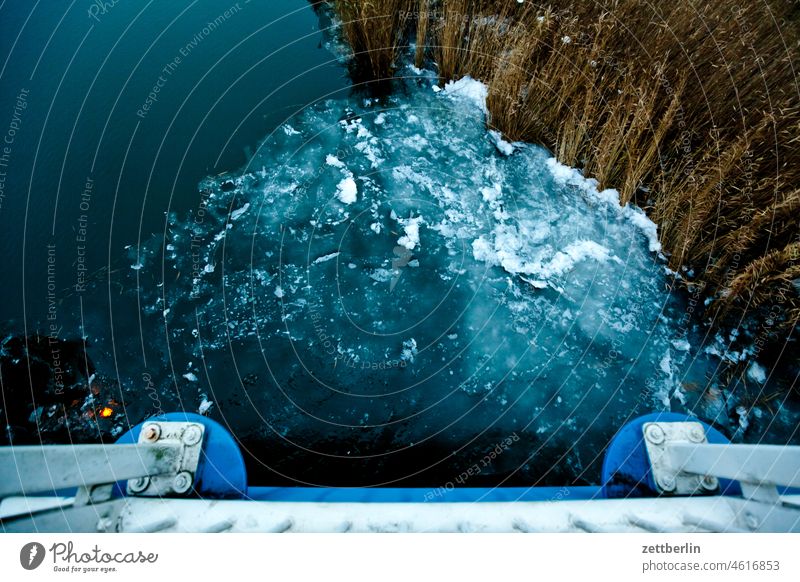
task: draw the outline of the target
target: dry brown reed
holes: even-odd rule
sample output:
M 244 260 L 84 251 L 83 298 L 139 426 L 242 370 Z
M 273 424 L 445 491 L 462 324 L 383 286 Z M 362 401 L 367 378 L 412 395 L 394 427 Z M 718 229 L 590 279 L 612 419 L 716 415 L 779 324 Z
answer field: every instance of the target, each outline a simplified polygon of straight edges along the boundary
M 430 0 L 418 0 L 418 8 L 419 12 L 417 16 L 415 57 L 415 66 L 419 68 L 423 67 L 425 63 L 426 50 L 428 43 L 428 25 L 430 18 L 429 14 L 430 10 Z
M 342 22 L 342 31 L 353 52 L 355 68 L 354 72 L 358 78 L 382 80 L 392 77 L 399 50 L 405 41 L 406 24 L 410 16 L 416 13 L 414 2 L 410 0 L 337 0 L 335 7 L 337 13 Z
M 561 162 L 581 168 L 604 187 L 618 188 L 622 205 L 631 201 L 643 207 L 657 224 L 672 267 L 691 269 L 711 300 L 707 315 L 728 321 L 751 309 L 777 309 L 776 326 L 785 336 L 795 328 L 800 312 L 800 86 L 797 75 L 800 34 L 796 5 L 790 0 L 744 3 L 728 0 L 655 3 L 643 0 L 600 0 L 593 2 L 554 0 L 547 4 L 507 0 L 336 0 L 335 5 L 355 53 L 366 52 L 374 76 L 390 74 L 407 24 L 399 14 L 415 13 L 418 67 L 427 53 L 434 59 L 442 82 L 468 74 L 488 84 L 489 123 L 510 139 L 537 142 L 549 147 Z

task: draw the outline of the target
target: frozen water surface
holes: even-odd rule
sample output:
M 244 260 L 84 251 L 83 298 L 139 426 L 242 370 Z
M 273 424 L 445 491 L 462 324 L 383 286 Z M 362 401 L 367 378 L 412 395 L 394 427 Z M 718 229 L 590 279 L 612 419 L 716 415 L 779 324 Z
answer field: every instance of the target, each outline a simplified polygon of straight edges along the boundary
M 170 217 L 167 238 L 133 250 L 133 267 L 163 285 L 142 284 L 142 304 L 165 323 L 173 374 L 199 394 L 193 405 L 236 428 L 256 470 L 280 482 L 364 485 L 391 483 L 436 485 L 455 480 L 474 462 L 481 469 L 462 484 L 595 482 L 604 445 L 626 419 L 652 410 L 680 408 L 687 397 L 681 388 L 692 354 L 683 301 L 670 289 L 674 282 L 661 256 L 655 227 L 639 209 L 618 207 L 617 196 L 556 162 L 542 147 L 508 143 L 485 126 L 485 87 L 468 78 L 435 91 L 432 80 L 422 74 L 392 97 L 329 101 L 304 110 L 268 137 L 240 173 L 206 179 L 201 185 L 201 203 L 191 216 Z M 480 462 L 498 443 L 513 442 L 487 464 Z

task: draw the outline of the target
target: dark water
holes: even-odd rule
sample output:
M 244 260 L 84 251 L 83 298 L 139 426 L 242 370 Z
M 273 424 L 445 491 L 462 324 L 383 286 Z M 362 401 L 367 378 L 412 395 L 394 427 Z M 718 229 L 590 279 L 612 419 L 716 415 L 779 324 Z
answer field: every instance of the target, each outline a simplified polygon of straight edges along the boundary
M 12 1 L 0 4 L 0 160 L 0 234 L 6 279 L 0 309 L 4 335 L 40 337 L 27 349 L 38 379 L 56 355 L 75 371 L 89 356 L 92 397 L 84 402 L 86 378 L 64 375 L 74 389 L 44 396 L 35 412 L 51 440 L 111 440 L 129 425 L 157 412 L 201 409 L 230 428 L 244 448 L 253 480 L 262 483 L 442 485 L 510 438 L 514 446 L 469 484 L 552 484 L 596 482 L 603 446 L 629 416 L 668 408 L 699 414 L 741 440 L 743 430 L 717 370 L 728 339 L 710 337 L 695 323 L 679 323 L 688 304 L 641 233 L 613 212 L 586 206 L 587 185 L 554 184 L 543 150 L 521 148 L 510 158 L 498 152 L 473 104 L 438 102 L 430 75 L 397 86 L 395 96 L 372 100 L 351 88 L 344 65 L 329 48 L 329 20 L 303 0 L 219 2 L 84 2 L 64 4 Z M 30 373 L 19 342 L 6 343 L 3 393 L 21 398 Z M 796 414 L 750 416 L 752 439 L 789 440 Z M 423 216 L 419 245 L 400 242 L 411 217 Z M 357 183 L 357 201 L 341 206 L 339 185 L 350 177 Z M 495 217 L 481 224 L 468 220 L 484 212 Z M 76 343 L 49 345 L 50 334 Z M 31 423 L 24 409 L 12 425 Z M 311 272 L 318 287 L 303 285 Z M 706 387 L 715 398 L 697 399 Z M 406 269 L 394 280 L 397 261 Z
M 0 237 L 5 279 L 0 306 L 0 320 L 4 336 L 32 337 L 26 357 L 21 343 L 7 343 L 4 397 L 30 399 L 29 379 L 42 380 L 44 362 L 83 368 L 82 340 L 97 372 L 98 405 L 111 404 L 115 414 L 86 431 L 81 422 L 95 405 L 78 407 L 66 427 L 54 410 L 52 438 L 96 438 L 98 432 L 110 439 L 122 428 L 160 410 L 196 410 L 197 402 L 184 402 L 172 388 L 166 351 L 146 356 L 145 347 L 164 334 L 163 326 L 142 326 L 137 301 L 123 295 L 119 279 L 130 267 L 126 249 L 165 231 L 168 213 L 185 214 L 202 200 L 197 185 L 203 177 L 242 166 L 262 137 L 296 112 L 319 99 L 345 97 L 351 85 L 344 68 L 325 44 L 326 19 L 316 14 L 306 0 L 191 1 L 44 2 L 0 1 L 0 141 Z M 54 398 L 41 397 L 45 418 L 52 403 L 72 405 L 75 391 L 68 389 Z M 46 344 L 46 335 L 78 341 L 76 345 Z M 44 379 L 49 391 L 64 378 L 75 379 L 73 373 Z M 23 405 L 19 424 L 31 425 Z
M 18 127 L 9 148 L 0 217 L 0 234 L 7 281 L 0 306 L 0 320 L 21 320 L 29 332 L 46 323 L 48 245 L 54 245 L 58 309 L 55 321 L 65 336 L 78 332 L 76 294 L 65 291 L 80 282 L 78 267 L 84 265 L 86 275 L 116 263 L 126 245 L 136 244 L 140 237 L 165 231 L 165 212 L 184 213 L 198 203 L 197 183 L 205 176 L 241 166 L 256 143 L 280 122 L 317 98 L 342 96 L 349 84 L 343 69 L 323 46 L 317 17 L 304 0 L 222 2 L 218 1 L 118 2 L 102 13 L 93 2 L 33 2 L 15 0 L 3 2 L 0 12 L 0 130 L 5 136 L 13 120 Z M 92 296 L 92 312 L 109 312 L 108 298 Z M 155 101 L 144 111 L 154 87 L 158 89 Z M 125 336 L 137 331 L 125 328 Z

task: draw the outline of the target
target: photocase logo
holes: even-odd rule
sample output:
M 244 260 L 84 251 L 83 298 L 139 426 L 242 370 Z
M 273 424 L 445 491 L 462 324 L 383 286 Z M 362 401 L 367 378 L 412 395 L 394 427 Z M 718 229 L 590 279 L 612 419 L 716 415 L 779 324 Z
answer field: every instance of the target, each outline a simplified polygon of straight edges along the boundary
M 30 542 L 23 546 L 20 552 L 20 562 L 23 568 L 27 570 L 33 570 L 41 565 L 45 557 L 45 549 L 43 545 L 37 542 Z

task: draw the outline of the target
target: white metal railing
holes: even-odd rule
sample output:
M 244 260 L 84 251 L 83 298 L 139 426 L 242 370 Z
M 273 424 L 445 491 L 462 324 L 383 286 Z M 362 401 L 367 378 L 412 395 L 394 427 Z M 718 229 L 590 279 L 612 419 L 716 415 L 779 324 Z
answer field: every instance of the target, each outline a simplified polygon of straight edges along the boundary
M 137 444 L 91 445 L 57 445 L 0 447 L 0 531 L 88 531 L 103 529 L 100 522 L 113 513 L 119 501 L 112 499 L 115 483 L 127 481 L 127 494 L 154 497 L 188 494 L 192 489 L 199 462 L 205 428 L 202 424 L 189 422 L 151 422 L 142 427 Z M 76 495 L 68 497 L 59 496 L 58 491 L 77 488 Z M 51 522 L 55 516 L 62 521 L 57 525 Z M 33 529 L 25 530 L 26 524 Z
M 644 439 L 656 485 L 660 492 L 668 494 L 691 494 L 715 492 L 719 486 L 719 479 L 738 481 L 746 499 L 770 503 L 781 503 L 778 487 L 800 487 L 800 447 L 792 446 L 729 444 L 708 444 L 703 426 L 696 422 L 653 422 L 643 424 Z
M 0 475 L 0 498 L 15 495 L 26 495 L 75 487 L 95 486 L 119 481 L 168 473 L 172 471 L 182 449 L 178 444 L 158 444 L 102 445 L 70 445 L 16 446 L 0 448 Z
M 778 485 L 800 487 L 800 447 L 793 447 L 773 445 L 750 445 L 696 444 L 676 442 L 668 445 L 669 462 L 674 467 L 684 471 L 703 474 L 708 473 L 718 477 L 761 485 Z
M 200 423 L 162 422 L 144 426 L 137 445 L 91 445 L 0 448 L 0 531 L 18 532 L 43 531 L 303 531 L 315 532 L 424 531 L 734 531 L 800 531 L 800 496 L 780 495 L 776 486 L 800 486 L 800 447 L 707 444 L 703 427 L 698 423 L 646 423 L 642 429 L 654 479 L 663 495 L 655 498 L 463 503 L 392 503 L 229 501 L 173 498 L 190 491 L 198 465 L 204 427 Z M 742 485 L 743 497 L 709 495 L 718 492 L 719 479 L 736 480 Z M 75 497 L 31 497 L 32 493 L 78 486 Z M 114 482 L 129 480 L 128 497 L 112 498 L 111 490 Z

